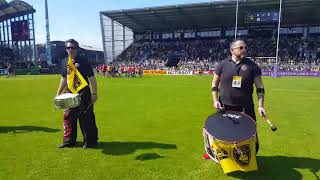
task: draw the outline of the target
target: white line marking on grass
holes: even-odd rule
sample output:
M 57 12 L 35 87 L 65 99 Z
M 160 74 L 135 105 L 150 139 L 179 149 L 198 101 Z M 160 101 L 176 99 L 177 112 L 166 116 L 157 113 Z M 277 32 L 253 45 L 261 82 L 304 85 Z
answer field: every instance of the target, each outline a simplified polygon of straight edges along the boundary
M 299 92 L 309 92 L 320 93 L 320 91 L 305 90 L 290 89 L 272 89 L 272 91 L 284 91 Z

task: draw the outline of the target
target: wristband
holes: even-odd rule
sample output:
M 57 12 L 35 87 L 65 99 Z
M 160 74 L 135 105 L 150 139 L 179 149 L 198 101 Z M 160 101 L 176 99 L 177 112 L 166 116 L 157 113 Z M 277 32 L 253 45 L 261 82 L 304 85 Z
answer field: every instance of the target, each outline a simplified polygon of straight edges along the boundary
M 215 87 L 211 87 L 213 88 L 210 90 L 215 91 L 219 91 L 219 88 Z
M 258 93 L 263 93 L 264 95 L 265 91 L 264 88 L 257 88 L 256 91 Z

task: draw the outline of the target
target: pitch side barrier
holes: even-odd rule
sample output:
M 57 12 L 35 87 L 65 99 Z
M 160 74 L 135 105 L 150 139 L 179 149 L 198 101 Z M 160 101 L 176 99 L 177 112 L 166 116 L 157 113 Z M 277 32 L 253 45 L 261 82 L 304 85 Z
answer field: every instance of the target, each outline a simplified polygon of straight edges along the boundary
M 0 76 L 7 75 L 8 73 L 7 69 L 0 69 Z
M 144 70 L 143 73 L 145 75 L 212 75 L 213 73 L 213 71 L 212 70 L 208 71 L 197 71 L 179 70 Z M 303 76 L 320 77 L 320 70 L 319 72 L 313 71 L 278 71 L 277 74 L 279 76 Z M 274 75 L 274 71 L 262 71 L 262 75 L 265 76 L 272 76 Z
M 317 71 L 279 71 L 278 70 L 277 75 L 282 76 L 305 76 L 320 77 L 320 71 L 316 72 Z M 274 72 L 272 71 L 262 71 L 262 75 L 265 76 L 273 76 L 274 74 Z
M 167 73 L 167 75 L 192 75 L 195 73 L 193 71 L 185 70 L 168 70 Z
M 182 70 L 144 70 L 143 73 L 145 75 L 190 75 L 207 74 L 213 74 L 213 71 L 198 71 Z
M 143 70 L 143 75 L 166 75 L 167 74 L 167 70 Z

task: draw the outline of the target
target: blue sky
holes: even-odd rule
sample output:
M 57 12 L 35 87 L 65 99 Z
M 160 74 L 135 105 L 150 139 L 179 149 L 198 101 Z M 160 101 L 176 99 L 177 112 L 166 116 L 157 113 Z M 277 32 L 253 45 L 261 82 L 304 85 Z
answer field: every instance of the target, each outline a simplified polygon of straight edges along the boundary
M 100 23 L 99 12 L 107 10 L 115 10 L 137 8 L 181 4 L 190 3 L 209 2 L 211 1 L 199 0 L 128 0 L 48 0 L 49 12 L 50 28 L 51 40 L 64 40 L 72 38 L 76 39 L 83 45 L 87 45 L 102 49 L 102 43 Z M 45 0 L 23 0 L 36 8 L 35 19 L 36 43 L 44 43 L 46 38 L 45 23 Z

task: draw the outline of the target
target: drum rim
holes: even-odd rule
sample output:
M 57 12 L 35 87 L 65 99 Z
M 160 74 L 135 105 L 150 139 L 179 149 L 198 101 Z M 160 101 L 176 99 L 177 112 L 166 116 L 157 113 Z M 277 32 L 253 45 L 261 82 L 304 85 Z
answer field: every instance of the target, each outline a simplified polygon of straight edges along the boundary
M 212 135 L 207 131 L 205 127 L 203 127 L 203 129 L 207 135 L 208 134 L 211 138 L 213 138 L 221 142 L 227 143 L 229 144 L 240 143 L 250 139 L 254 137 L 256 137 L 257 133 L 257 124 L 255 120 L 253 118 L 246 114 L 242 112 L 236 111 L 227 110 L 226 112 L 233 112 L 240 113 L 247 117 L 254 123 L 255 128 L 255 132 L 256 133 L 252 134 L 251 138 L 247 139 L 242 139 L 235 141 L 230 141 L 222 140 L 218 139 Z M 209 117 L 212 115 L 208 116 Z
M 57 97 L 59 97 L 63 95 L 66 95 L 67 94 L 71 96 L 67 98 L 73 98 L 79 96 L 79 94 L 67 93 L 63 93 L 58 95 L 54 98 L 57 99 Z
M 237 144 L 248 140 L 252 138 L 256 137 L 257 132 L 254 133 L 251 138 L 242 140 L 243 139 L 235 141 L 230 141 L 222 140 L 218 139 L 212 135 L 208 132 L 207 131 L 204 127 L 203 130 L 209 137 L 221 142 L 223 142 L 229 144 Z
M 55 97 L 53 102 L 55 107 L 55 108 L 60 109 L 67 109 L 76 108 L 80 106 L 81 102 L 81 98 L 80 94 L 75 94 L 71 93 L 67 92 L 69 93 L 64 93 L 59 95 Z M 66 94 L 70 95 L 70 97 L 62 98 L 56 98 L 62 95 L 65 95 Z M 72 102 L 72 105 L 64 103 L 60 104 L 58 103 L 65 102 L 63 101 Z

